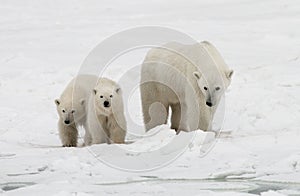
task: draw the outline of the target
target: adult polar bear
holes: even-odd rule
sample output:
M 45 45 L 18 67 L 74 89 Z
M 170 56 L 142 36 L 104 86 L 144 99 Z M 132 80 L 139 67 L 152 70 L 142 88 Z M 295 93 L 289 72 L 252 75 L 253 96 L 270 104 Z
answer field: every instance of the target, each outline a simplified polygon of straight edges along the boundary
M 191 45 L 185 45 L 173 42 L 158 48 L 151 49 L 148 53 L 142 65 L 141 78 L 141 89 L 142 107 L 146 131 L 158 125 L 167 123 L 169 107 L 171 107 L 172 112 L 171 121 L 171 128 L 177 131 L 190 131 L 198 129 L 205 130 L 211 130 L 212 122 L 214 114 L 222 96 L 227 88 L 230 84 L 233 70 L 229 69 L 221 56 L 215 47 L 207 41 L 205 41 Z

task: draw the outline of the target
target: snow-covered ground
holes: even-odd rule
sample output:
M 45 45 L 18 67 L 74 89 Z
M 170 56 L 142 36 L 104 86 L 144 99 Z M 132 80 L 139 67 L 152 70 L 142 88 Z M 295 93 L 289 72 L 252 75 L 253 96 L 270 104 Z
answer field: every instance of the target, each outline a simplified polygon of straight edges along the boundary
M 56 0 L 36 1 L 1 0 L 0 9 L 0 153 L 0 194 L 7 195 L 184 195 L 247 195 L 257 194 L 265 196 L 274 195 L 300 195 L 300 65 L 300 2 L 291 0 L 244 0 L 162 1 L 158 0 L 150 1 L 71 0 L 61 1 Z M 125 29 L 143 25 L 155 25 L 169 27 L 186 33 L 197 40 L 208 40 L 216 45 L 226 61 L 235 71 L 233 81 L 226 95 L 226 113 L 221 135 L 216 140 L 213 133 L 205 133 L 201 131 L 190 133 L 182 133 L 178 136 L 165 125 L 156 128 L 146 137 L 139 139 L 128 138 L 134 143 L 123 145 L 97 145 L 87 148 L 61 148 L 57 130 L 57 116 L 54 102 L 70 79 L 77 74 L 81 64 L 92 49 L 106 38 Z M 107 73 L 110 77 L 117 76 L 126 67 L 140 63 L 147 50 L 140 50 L 132 61 L 125 58 L 114 63 L 113 69 Z M 141 116 L 138 88 L 125 106 L 131 108 L 130 117 L 141 125 Z M 171 145 L 170 140 L 178 144 L 183 139 L 192 138 L 186 147 Z M 129 123 L 129 130 L 134 128 L 134 123 Z M 206 146 L 210 147 L 208 153 L 203 151 Z M 138 130 L 138 134 L 142 134 L 144 130 Z

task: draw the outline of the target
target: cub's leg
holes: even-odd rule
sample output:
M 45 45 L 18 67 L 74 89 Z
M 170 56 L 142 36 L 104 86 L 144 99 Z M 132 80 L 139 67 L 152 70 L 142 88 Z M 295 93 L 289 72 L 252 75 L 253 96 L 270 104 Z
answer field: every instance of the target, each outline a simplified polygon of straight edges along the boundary
M 78 131 L 75 125 L 64 126 L 63 122 L 59 121 L 59 134 L 62 144 L 63 147 L 76 147 L 77 145 Z
M 113 144 L 114 143 L 125 143 L 125 140 L 126 132 L 122 129 L 118 127 L 114 127 L 116 128 L 110 130 L 111 134 L 110 138 Z
M 120 118 L 119 122 L 118 122 L 113 118 L 111 122 L 109 124 L 109 133 L 110 139 L 112 143 L 125 143 L 126 131 L 126 123 L 125 118 Z

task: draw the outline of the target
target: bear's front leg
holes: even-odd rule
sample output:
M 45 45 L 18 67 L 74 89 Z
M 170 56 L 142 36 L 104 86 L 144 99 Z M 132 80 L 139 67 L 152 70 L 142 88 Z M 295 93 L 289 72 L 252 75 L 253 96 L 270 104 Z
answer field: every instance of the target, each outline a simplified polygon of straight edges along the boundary
M 117 113 L 109 119 L 108 123 L 109 139 L 111 142 L 112 143 L 118 143 L 120 144 L 125 143 L 126 132 L 127 126 L 125 118 L 122 112 L 118 112 L 120 113 Z
M 64 123 L 60 122 L 59 123 L 59 134 L 62 144 L 63 147 L 76 147 L 77 145 L 78 130 L 77 129 L 75 125 L 72 125 L 66 126 L 62 124 Z
M 100 134 L 93 135 L 92 138 L 92 144 L 97 144 L 106 143 L 106 138 L 104 133 L 98 133 Z M 103 132 L 103 130 L 96 130 L 99 132 Z
M 117 126 L 110 130 L 110 139 L 112 143 L 116 143 L 121 144 L 125 143 L 125 141 L 126 131 L 125 131 L 121 128 Z

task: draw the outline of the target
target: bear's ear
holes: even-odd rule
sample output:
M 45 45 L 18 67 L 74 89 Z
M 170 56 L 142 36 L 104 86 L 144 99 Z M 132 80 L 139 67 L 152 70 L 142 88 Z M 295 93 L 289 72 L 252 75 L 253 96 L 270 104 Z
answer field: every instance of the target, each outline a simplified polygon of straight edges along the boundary
M 97 90 L 95 89 L 93 89 L 93 93 L 96 95 L 97 94 Z
M 84 105 L 85 103 L 85 99 L 81 99 L 80 102 L 81 105 Z
M 115 91 L 116 91 L 117 94 L 120 94 L 121 92 L 121 88 L 119 87 L 117 87 Z
M 200 79 L 201 75 L 199 72 L 195 71 L 194 73 L 193 71 L 193 75 L 198 81 Z
M 233 70 L 229 70 L 226 74 L 227 78 L 230 79 L 231 79 L 232 76 L 234 72 Z
M 55 99 L 55 103 L 57 106 L 60 105 L 60 100 L 59 99 Z

